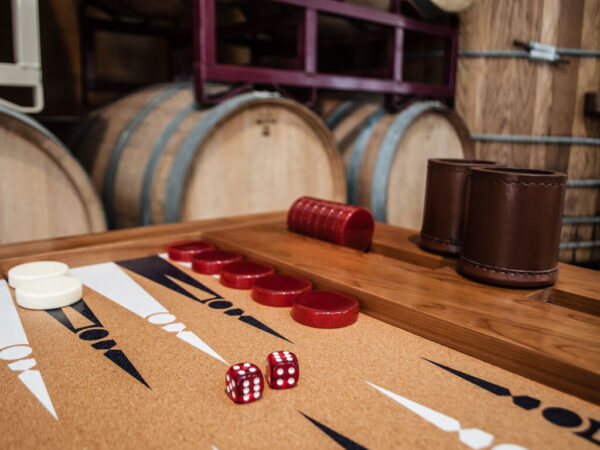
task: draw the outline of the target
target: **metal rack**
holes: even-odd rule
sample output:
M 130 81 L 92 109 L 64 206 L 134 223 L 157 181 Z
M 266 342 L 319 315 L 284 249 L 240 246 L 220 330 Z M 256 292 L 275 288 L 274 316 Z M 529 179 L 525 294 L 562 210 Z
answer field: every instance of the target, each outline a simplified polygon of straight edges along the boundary
M 437 98 L 453 98 L 455 91 L 455 78 L 458 40 L 457 27 L 429 23 L 392 12 L 387 12 L 331 0 L 262 0 L 262 4 L 273 3 L 297 7 L 300 12 L 297 17 L 281 18 L 290 22 L 288 26 L 296 28 L 297 54 L 295 60 L 287 62 L 286 67 L 258 67 L 249 65 L 227 64 L 217 61 L 217 33 L 215 0 L 195 0 L 194 24 L 194 82 L 197 101 L 202 104 L 210 104 L 222 100 L 209 97 L 204 84 L 209 81 L 241 83 L 232 93 L 237 93 L 256 84 L 268 84 L 279 90 L 289 87 L 308 88 L 311 101 L 315 101 L 316 89 L 328 89 L 382 93 L 394 104 L 400 96 L 413 95 Z M 387 46 L 387 65 L 384 75 L 380 71 L 359 75 L 355 74 L 323 73 L 318 69 L 317 20 L 320 14 L 339 17 L 383 26 L 390 30 Z M 408 81 L 403 78 L 403 66 L 405 58 L 404 44 L 406 31 L 416 32 L 444 39 L 444 84 L 436 84 Z M 273 21 L 266 23 L 255 22 L 241 25 L 258 29 L 262 26 L 272 25 Z

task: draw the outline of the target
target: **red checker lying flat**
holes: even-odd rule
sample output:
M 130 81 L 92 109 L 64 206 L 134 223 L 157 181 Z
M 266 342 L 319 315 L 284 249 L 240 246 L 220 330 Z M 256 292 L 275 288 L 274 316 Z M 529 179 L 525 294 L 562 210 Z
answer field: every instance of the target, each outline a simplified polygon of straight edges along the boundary
M 214 244 L 199 240 L 191 240 L 189 241 L 183 241 L 172 243 L 168 246 L 168 255 L 171 260 L 182 262 L 191 262 L 193 257 L 198 254 L 215 249 Z
M 292 276 L 281 274 L 273 274 L 271 275 L 262 277 L 256 280 L 252 286 L 252 298 L 259 303 L 270 306 L 287 307 L 291 306 L 295 296 L 304 292 L 312 290 L 312 283 L 308 281 Z
M 359 304 L 356 299 L 345 294 L 331 291 L 325 291 L 317 290 L 303 293 L 296 296 L 293 301 L 291 313 L 293 318 L 298 322 L 305 325 L 318 328 L 340 328 L 353 324 L 358 318 L 359 308 Z
M 251 289 L 253 282 L 258 279 L 273 274 L 275 272 L 273 267 L 260 263 L 249 261 L 237 261 L 223 267 L 220 272 L 220 282 L 225 286 L 237 289 Z
M 237 261 L 242 261 L 243 257 L 240 254 L 223 250 L 213 250 L 204 252 L 192 258 L 192 270 L 199 273 L 208 274 L 218 274 L 223 267 Z

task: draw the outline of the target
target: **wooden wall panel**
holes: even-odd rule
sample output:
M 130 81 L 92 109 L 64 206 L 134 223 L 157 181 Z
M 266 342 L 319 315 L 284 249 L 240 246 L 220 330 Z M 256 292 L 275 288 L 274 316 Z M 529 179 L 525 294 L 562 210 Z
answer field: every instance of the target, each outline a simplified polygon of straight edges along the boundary
M 600 121 L 583 113 L 584 93 L 600 88 L 600 59 L 569 57 L 570 63 L 558 65 L 515 58 L 463 58 L 458 62 L 456 109 L 462 115 L 473 134 L 511 134 L 516 135 L 600 137 Z M 459 50 L 497 50 L 518 49 L 512 45 L 514 40 L 535 41 L 560 47 L 600 50 L 600 3 L 596 0 L 516 0 L 501 2 L 493 0 L 479 0 L 461 15 Z M 568 173 L 569 179 L 600 178 L 600 147 L 585 146 L 490 143 L 476 142 L 476 157 L 490 159 L 514 166 L 562 171 Z M 598 216 L 600 195 L 597 188 L 569 188 L 566 196 L 565 215 Z M 600 240 L 600 229 L 593 225 L 564 225 L 561 240 Z M 581 249 L 561 252 L 561 260 L 571 262 L 585 262 L 600 258 L 600 250 Z
M 73 115 L 81 112 L 81 88 L 80 79 L 81 75 L 80 54 L 79 29 L 77 14 L 77 0 L 43 0 L 39 2 L 40 22 L 40 32 L 43 80 L 45 92 L 45 102 L 44 115 L 57 114 Z

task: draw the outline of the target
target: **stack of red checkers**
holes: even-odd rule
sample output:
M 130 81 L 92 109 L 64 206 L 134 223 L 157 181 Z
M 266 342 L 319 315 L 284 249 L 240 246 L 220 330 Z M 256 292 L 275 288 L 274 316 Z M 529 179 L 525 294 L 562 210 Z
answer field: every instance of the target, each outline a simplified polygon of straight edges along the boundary
M 168 255 L 171 260 L 182 262 L 191 262 L 193 257 L 198 254 L 215 249 L 214 244 L 199 240 L 190 240 L 188 241 L 182 241 L 173 243 L 168 246 Z
M 353 324 L 358 319 L 359 305 L 357 300 L 345 294 L 331 291 L 312 291 L 312 282 L 293 276 L 276 273 L 272 266 L 266 264 L 244 260 L 241 254 L 223 250 L 216 250 L 212 244 L 201 241 L 181 241 L 168 246 L 169 257 L 173 260 L 192 263 L 192 269 L 196 272 L 204 274 L 219 274 L 221 285 L 237 289 L 252 289 L 252 297 L 255 301 L 264 305 L 280 307 L 291 307 L 291 315 L 298 323 L 317 328 L 339 328 Z M 373 219 L 368 211 L 355 207 L 304 197 L 295 202 L 288 215 L 288 225 L 292 231 L 302 231 L 313 236 L 356 248 L 366 247 L 370 241 L 373 230 Z M 357 246 L 361 238 L 364 242 L 368 233 L 368 243 Z M 299 211 L 310 211 L 300 215 Z
M 289 230 L 306 235 L 363 251 L 367 249 L 371 242 L 374 228 L 374 221 L 370 212 L 366 209 L 354 206 L 305 196 L 296 200 L 289 210 L 287 221 Z

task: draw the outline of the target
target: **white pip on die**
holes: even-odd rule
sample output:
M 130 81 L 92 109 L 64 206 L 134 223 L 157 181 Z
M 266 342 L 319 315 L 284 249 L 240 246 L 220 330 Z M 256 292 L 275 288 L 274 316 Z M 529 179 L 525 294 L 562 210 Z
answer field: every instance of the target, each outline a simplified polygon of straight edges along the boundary
M 299 377 L 299 368 L 298 361 L 294 353 L 287 351 L 277 351 L 268 355 L 266 363 L 266 376 L 269 386 L 275 389 L 285 389 L 293 387 L 297 385 Z

